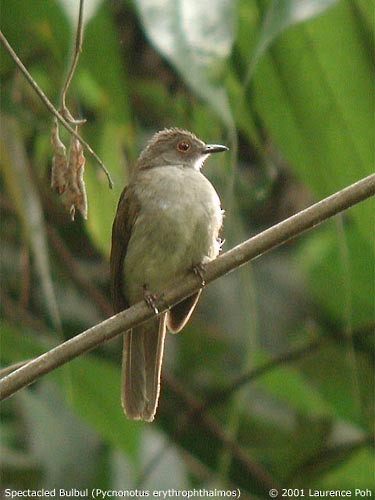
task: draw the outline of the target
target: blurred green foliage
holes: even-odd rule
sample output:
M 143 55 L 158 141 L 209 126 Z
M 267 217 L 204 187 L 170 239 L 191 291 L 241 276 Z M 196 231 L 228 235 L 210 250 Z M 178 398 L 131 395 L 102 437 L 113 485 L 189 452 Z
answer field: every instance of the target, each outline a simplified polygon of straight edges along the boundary
M 29 358 L 109 316 L 108 266 L 111 226 L 117 201 L 139 151 L 153 132 L 169 125 L 190 129 L 206 141 L 228 143 L 231 154 L 208 161 L 204 171 L 216 186 L 226 210 L 224 249 L 374 171 L 373 0 L 276 0 L 159 1 L 87 0 L 83 49 L 67 100 L 73 115 L 88 118 L 81 131 L 111 172 L 116 187 L 110 191 L 104 175 L 88 154 L 85 176 L 89 205 L 89 221 L 71 223 L 57 196 L 49 190 L 51 116 L 3 49 L 0 63 L 2 120 L 1 145 L 2 328 L 1 361 L 4 366 Z M 126 421 L 119 402 L 120 342 L 113 342 L 62 367 L 3 404 L 1 426 L 2 486 L 18 488 L 99 487 L 105 489 L 240 488 L 243 498 L 268 498 L 267 486 L 336 489 L 375 488 L 373 473 L 374 357 L 374 200 L 368 200 L 297 240 L 209 286 L 190 325 L 182 335 L 168 339 L 160 408 L 154 425 Z M 78 5 L 66 0 L 32 0 L 14 0 L 2 3 L 1 30 L 40 86 L 56 106 L 71 55 Z M 254 377 L 236 389 L 230 383 L 248 372 Z M 201 417 L 192 411 L 203 402 L 211 401 Z M 252 371 L 274 359 L 278 360 L 259 373 Z M 302 350 L 289 362 L 284 353 Z

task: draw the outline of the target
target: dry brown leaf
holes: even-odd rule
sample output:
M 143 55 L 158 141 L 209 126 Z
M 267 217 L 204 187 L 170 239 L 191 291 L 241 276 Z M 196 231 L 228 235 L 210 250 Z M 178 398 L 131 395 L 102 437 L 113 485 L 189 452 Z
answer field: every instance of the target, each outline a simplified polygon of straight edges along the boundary
M 59 195 L 63 194 L 66 188 L 67 180 L 67 175 L 68 167 L 66 153 L 66 147 L 62 142 L 59 136 L 59 129 L 57 120 L 55 120 L 54 123 L 51 136 L 51 142 L 53 154 L 52 160 L 51 181 L 51 188 L 56 190 Z

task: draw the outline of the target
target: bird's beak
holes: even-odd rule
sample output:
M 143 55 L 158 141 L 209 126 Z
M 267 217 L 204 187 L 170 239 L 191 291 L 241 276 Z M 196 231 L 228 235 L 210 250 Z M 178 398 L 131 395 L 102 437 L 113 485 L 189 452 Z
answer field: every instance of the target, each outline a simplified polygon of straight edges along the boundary
M 206 144 L 203 151 L 203 154 L 209 154 L 227 151 L 229 148 L 223 145 L 207 144 Z

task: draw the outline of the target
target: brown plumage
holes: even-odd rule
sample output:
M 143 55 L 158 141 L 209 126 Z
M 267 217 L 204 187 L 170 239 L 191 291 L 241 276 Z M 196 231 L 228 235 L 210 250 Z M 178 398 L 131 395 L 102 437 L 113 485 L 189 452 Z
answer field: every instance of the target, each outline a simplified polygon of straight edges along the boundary
M 112 244 L 110 261 L 112 301 L 116 313 L 143 299 L 145 289 L 157 295 L 178 277 L 216 256 L 220 249 L 219 233 L 222 223 L 222 213 L 218 196 L 209 181 L 199 172 L 206 157 L 211 153 L 227 150 L 225 146 L 207 145 L 189 132 L 177 129 L 168 129 L 155 134 L 140 156 L 130 183 L 124 190 L 120 198 L 112 230 Z M 156 412 L 160 389 L 160 378 L 166 329 L 175 333 L 181 330 L 189 319 L 198 301 L 201 290 L 161 315 L 124 334 L 124 345 L 122 379 L 122 404 L 126 414 L 129 418 L 153 421 Z

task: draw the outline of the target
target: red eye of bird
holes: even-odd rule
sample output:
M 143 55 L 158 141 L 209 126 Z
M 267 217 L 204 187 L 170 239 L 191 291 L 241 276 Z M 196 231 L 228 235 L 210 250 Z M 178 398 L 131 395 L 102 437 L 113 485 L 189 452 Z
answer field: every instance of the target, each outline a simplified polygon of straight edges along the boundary
M 190 143 L 185 141 L 181 141 L 183 142 L 178 143 L 177 147 L 178 151 L 185 153 L 186 152 L 190 149 Z

